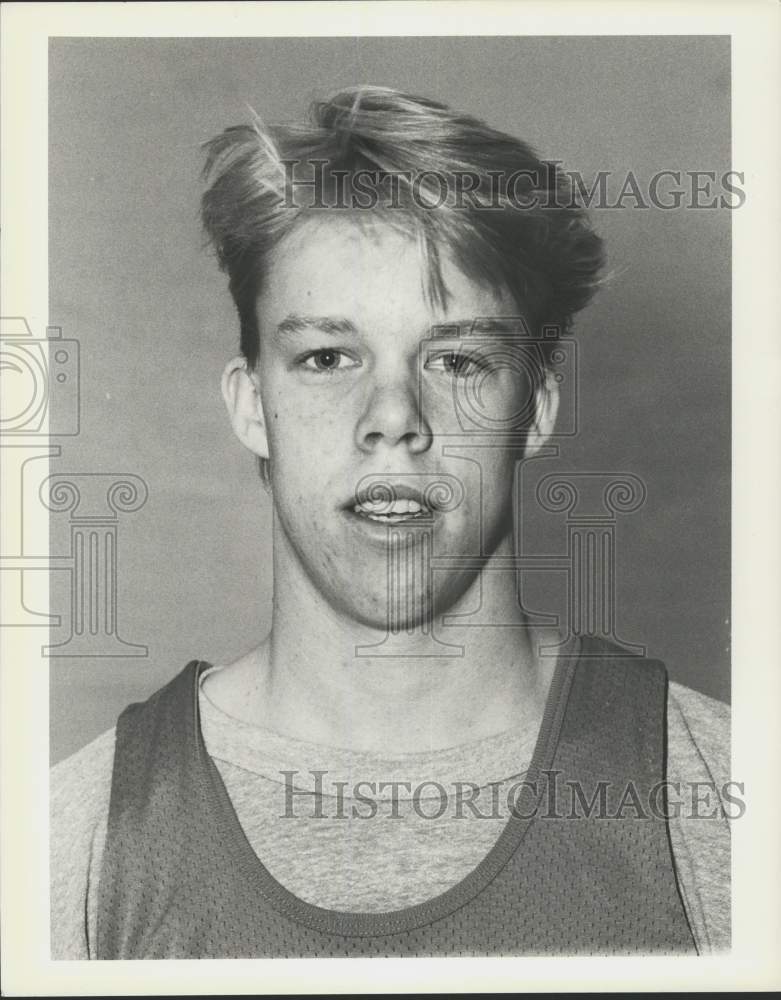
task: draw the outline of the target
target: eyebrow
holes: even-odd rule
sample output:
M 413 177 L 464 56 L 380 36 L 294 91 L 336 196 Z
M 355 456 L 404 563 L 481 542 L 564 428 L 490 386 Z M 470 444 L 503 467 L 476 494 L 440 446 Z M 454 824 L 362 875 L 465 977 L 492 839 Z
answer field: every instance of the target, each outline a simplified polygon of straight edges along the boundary
M 277 333 L 283 336 L 297 333 L 307 329 L 316 329 L 324 333 L 336 336 L 346 334 L 357 334 L 357 329 L 354 323 L 345 317 L 317 316 L 311 316 L 294 313 L 289 315 L 278 324 Z
M 471 334 L 517 334 L 519 323 L 525 331 L 526 327 L 523 317 L 473 317 L 458 319 L 431 324 L 428 329 L 426 339 L 460 339 Z M 348 334 L 356 335 L 358 330 L 354 323 L 346 317 L 332 316 L 315 316 L 295 313 L 291 313 L 277 325 L 277 333 L 284 337 L 298 333 L 308 329 L 315 329 L 328 335 L 337 336 Z
M 468 337 L 470 334 L 481 335 L 499 334 L 505 336 L 513 336 L 528 334 L 528 327 L 523 317 L 516 316 L 512 317 L 478 317 L 466 318 L 432 324 L 429 330 L 429 339 L 447 339 Z

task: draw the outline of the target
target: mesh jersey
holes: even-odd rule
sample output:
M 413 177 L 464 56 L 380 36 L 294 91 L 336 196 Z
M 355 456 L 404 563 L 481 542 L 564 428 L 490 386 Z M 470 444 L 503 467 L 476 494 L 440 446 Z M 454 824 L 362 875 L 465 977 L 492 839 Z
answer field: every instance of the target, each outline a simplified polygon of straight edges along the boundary
M 406 909 L 382 913 L 348 913 L 316 907 L 293 895 L 266 870 L 247 842 L 218 772 L 201 739 L 198 711 L 198 676 L 209 665 L 195 660 L 145 703 L 128 707 L 118 721 L 106 849 L 99 891 L 97 958 L 202 958 L 675 953 L 696 951 L 678 889 L 664 812 L 666 671 L 660 662 L 618 656 L 606 643 L 584 638 L 578 659 L 559 659 L 532 761 L 514 812 L 493 848 L 473 871 L 442 895 Z

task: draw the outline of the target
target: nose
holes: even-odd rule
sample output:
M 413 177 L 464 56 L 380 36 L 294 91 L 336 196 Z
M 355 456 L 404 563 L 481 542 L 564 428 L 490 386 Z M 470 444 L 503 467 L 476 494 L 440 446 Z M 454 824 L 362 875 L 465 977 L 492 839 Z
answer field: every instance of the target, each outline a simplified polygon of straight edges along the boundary
M 413 380 L 409 378 L 374 386 L 361 416 L 356 425 L 356 444 L 362 452 L 371 453 L 384 448 L 404 447 L 412 454 L 421 454 L 431 447 L 433 435 L 418 403 L 418 384 L 410 384 Z

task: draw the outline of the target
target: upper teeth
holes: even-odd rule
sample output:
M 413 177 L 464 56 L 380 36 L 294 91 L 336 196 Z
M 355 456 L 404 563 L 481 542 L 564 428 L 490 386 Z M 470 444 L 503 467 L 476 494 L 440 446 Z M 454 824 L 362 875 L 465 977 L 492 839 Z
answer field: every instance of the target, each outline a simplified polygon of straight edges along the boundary
M 401 499 L 390 502 L 381 500 L 375 501 L 364 501 L 355 505 L 355 512 L 371 514 L 383 514 L 387 515 L 396 514 L 420 513 L 425 510 L 416 500 L 410 499 Z

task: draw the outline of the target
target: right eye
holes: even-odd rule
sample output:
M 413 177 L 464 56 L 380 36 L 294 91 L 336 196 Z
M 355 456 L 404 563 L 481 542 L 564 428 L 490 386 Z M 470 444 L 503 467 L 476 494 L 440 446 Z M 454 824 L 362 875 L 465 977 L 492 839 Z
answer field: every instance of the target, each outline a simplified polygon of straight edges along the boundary
M 358 367 L 361 363 L 340 350 L 329 348 L 325 348 L 310 352 L 299 359 L 301 366 L 308 370 L 327 374 L 342 369 Z
M 485 367 L 480 360 L 473 355 L 458 351 L 444 351 L 428 359 L 425 366 L 427 370 L 439 371 L 454 378 L 463 378 L 475 374 Z

